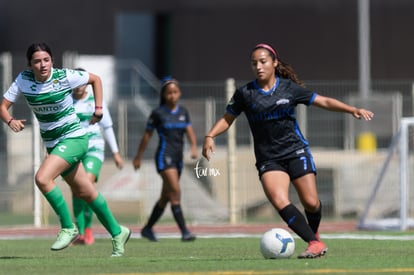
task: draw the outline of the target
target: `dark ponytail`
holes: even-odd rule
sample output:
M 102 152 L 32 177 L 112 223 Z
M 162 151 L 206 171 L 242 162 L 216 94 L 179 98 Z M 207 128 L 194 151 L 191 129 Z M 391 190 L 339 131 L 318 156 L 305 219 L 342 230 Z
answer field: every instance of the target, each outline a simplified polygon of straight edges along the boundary
M 278 59 L 278 64 L 276 68 L 275 67 L 276 72 L 276 76 L 277 75 L 283 78 L 286 78 L 290 79 L 297 84 L 303 87 L 304 87 L 304 83 L 301 81 L 291 65 L 283 62 L 282 60 Z

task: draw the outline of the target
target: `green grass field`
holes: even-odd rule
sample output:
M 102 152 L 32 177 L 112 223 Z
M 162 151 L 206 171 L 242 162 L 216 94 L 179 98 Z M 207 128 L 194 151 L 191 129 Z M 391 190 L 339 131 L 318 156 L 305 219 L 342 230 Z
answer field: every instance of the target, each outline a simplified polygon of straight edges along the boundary
M 98 239 L 93 246 L 73 246 L 58 252 L 50 252 L 50 246 L 54 239 L 6 240 L 0 240 L 0 274 L 73 274 L 154 274 L 165 275 L 169 274 L 180 275 L 200 274 L 213 275 L 223 274 L 252 275 L 275 274 L 414 274 L 414 252 L 413 239 L 409 233 L 401 234 L 390 234 L 374 233 L 383 236 L 396 236 L 407 239 L 399 240 L 385 240 L 373 239 L 368 235 L 360 233 L 356 236 L 369 236 L 365 239 L 354 239 L 326 238 L 325 241 L 329 248 L 328 254 L 324 257 L 319 259 L 297 259 L 296 257 L 305 247 L 305 243 L 296 238 L 296 250 L 292 258 L 281 260 L 266 260 L 261 257 L 259 246 L 259 237 L 237 238 L 200 238 L 191 243 L 182 243 L 179 239 L 163 238 L 157 243 L 152 243 L 140 238 L 132 238 L 127 245 L 126 256 L 119 258 L 109 258 L 112 249 L 110 239 Z

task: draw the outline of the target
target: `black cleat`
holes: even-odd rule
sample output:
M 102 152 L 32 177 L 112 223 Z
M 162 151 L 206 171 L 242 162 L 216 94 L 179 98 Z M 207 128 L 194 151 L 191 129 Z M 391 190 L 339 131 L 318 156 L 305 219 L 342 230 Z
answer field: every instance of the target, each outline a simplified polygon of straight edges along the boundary
M 184 233 L 181 240 L 184 242 L 194 241 L 196 238 L 197 237 L 190 232 L 186 232 L 188 233 Z
M 141 235 L 143 238 L 147 238 L 150 241 L 154 242 L 158 242 L 158 240 L 155 236 L 151 228 L 144 227 L 141 231 Z

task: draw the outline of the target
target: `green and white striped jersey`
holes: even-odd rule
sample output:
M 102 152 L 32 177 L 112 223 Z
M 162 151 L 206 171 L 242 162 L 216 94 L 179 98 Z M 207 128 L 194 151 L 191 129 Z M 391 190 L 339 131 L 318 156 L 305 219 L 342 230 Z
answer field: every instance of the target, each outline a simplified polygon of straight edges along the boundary
M 91 91 L 87 91 L 87 96 L 83 98 L 78 100 L 74 99 L 74 105 L 76 113 L 80 120 L 82 127 L 87 130 L 89 141 L 88 151 L 87 155 L 96 157 L 102 161 L 104 160 L 105 140 L 106 139 L 110 146 L 113 153 L 118 152 L 118 148 L 113 131 L 112 127 L 113 123 L 110 113 L 107 106 L 105 102 L 103 102 L 103 118 L 99 122 L 94 124 L 90 124 L 90 120 L 95 110 L 95 105 L 94 96 Z M 103 134 L 104 132 L 105 138 L 104 140 Z
M 66 138 L 82 136 L 87 132 L 81 127 L 79 119 L 76 114 L 71 93 L 74 88 L 87 84 L 89 77 L 88 72 L 66 69 L 60 69 L 52 68 L 52 73 L 48 80 L 44 82 L 39 82 L 35 80 L 34 73 L 30 70 L 26 70 L 20 73 L 6 92 L 3 97 L 12 102 L 16 102 L 18 95 L 23 94 L 29 106 L 35 115 L 39 123 L 40 133 L 44 143 L 47 148 L 52 148 L 60 141 Z

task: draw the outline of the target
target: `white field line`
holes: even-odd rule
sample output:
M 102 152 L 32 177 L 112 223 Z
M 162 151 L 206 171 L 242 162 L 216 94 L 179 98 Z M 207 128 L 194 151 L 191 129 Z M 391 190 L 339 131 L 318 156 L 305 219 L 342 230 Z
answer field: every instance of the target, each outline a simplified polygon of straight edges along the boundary
M 362 233 L 358 234 L 352 233 L 333 233 L 321 234 L 321 239 L 338 239 L 371 240 L 385 240 L 406 241 L 410 241 L 414 240 L 414 235 L 393 235 L 383 234 L 379 233 L 372 233 L 368 234 Z M 201 234 L 196 234 L 197 238 L 203 239 L 214 238 L 259 238 L 263 235 L 259 234 L 231 233 L 211 233 L 207 234 L 199 233 Z M 29 239 L 47 239 L 55 237 L 55 235 L 47 236 L 39 236 L 29 235 L 31 236 L 15 234 L 17 235 L 8 235 L 6 236 L 0 236 L 0 240 L 6 240 Z M 160 233 L 156 235 L 159 238 L 181 238 L 181 235 L 178 233 Z M 109 238 L 109 234 L 95 234 L 95 238 L 100 238 L 104 239 Z M 141 238 L 140 233 L 133 233 L 130 238 Z M 293 235 L 295 239 L 299 239 L 299 236 Z

